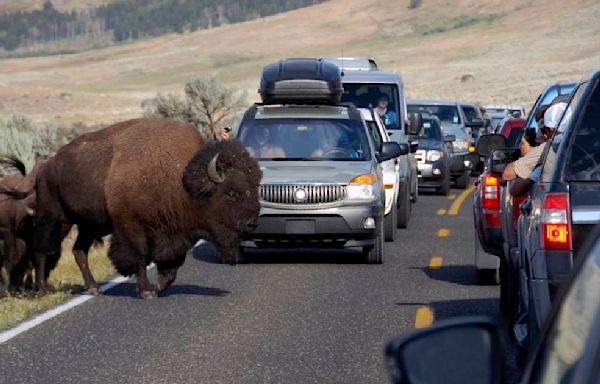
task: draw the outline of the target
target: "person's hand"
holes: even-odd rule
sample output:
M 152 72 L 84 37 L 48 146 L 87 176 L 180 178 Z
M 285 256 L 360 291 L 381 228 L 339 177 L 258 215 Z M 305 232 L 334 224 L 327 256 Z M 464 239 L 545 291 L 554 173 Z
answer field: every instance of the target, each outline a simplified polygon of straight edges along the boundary
M 220 130 L 220 136 L 222 140 L 228 140 L 230 139 L 230 135 L 231 127 L 227 126 L 225 127 L 221 127 Z

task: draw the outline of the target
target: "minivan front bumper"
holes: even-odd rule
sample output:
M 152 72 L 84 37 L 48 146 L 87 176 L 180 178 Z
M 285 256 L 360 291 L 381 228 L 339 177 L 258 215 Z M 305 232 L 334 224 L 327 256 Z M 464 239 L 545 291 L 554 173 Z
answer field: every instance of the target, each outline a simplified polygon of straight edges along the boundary
M 371 246 L 375 244 L 377 229 L 383 224 L 384 206 L 381 199 L 370 205 L 351 205 L 325 209 L 293 210 L 270 208 L 263 207 L 260 212 L 257 229 L 243 237 L 241 246 L 255 248 L 304 248 L 308 247 L 323 248 L 342 248 Z M 369 218 L 375 219 L 375 228 L 365 228 L 365 221 Z

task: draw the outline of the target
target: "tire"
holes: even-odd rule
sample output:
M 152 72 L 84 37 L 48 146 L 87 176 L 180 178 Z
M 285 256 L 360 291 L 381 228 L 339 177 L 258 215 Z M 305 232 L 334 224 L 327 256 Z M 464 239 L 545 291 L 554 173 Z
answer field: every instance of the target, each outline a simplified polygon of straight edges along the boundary
M 500 282 L 500 274 L 499 269 L 477 269 L 477 279 L 479 285 L 498 285 Z
M 502 315 L 507 319 L 510 325 L 510 319 L 512 318 L 511 311 L 510 282 L 511 283 L 508 269 L 509 269 L 508 265 L 504 257 L 500 257 L 500 299 L 499 308 Z
M 401 183 L 398 197 L 397 208 L 397 228 L 407 228 L 409 220 L 410 214 L 410 200 L 409 191 L 407 183 Z
M 415 186 L 414 187 L 414 193 L 412 193 L 411 198 L 411 202 L 413 203 L 417 203 L 419 198 L 418 180 L 414 182 Z M 417 177 L 416 175 L 415 177 Z
M 470 171 L 466 171 L 459 177 L 455 180 L 455 184 L 456 188 L 463 189 L 467 188 L 468 185 L 470 180 Z
M 442 186 L 438 187 L 436 191 L 437 194 L 440 195 L 448 196 L 449 195 L 450 187 L 450 178 L 448 174 L 446 174 L 442 183 Z
M 529 293 L 529 303 L 527 313 L 527 337 L 526 344 L 527 356 L 533 356 L 534 348 L 536 347 L 539 336 L 539 331 L 537 322 L 537 318 L 535 310 L 533 301 L 531 287 Z
M 375 244 L 372 246 L 368 246 L 363 248 L 363 255 L 366 263 L 371 264 L 383 264 L 383 258 L 384 236 L 383 229 L 381 223 L 377 229 L 377 235 L 375 239 Z
M 397 231 L 397 212 L 395 208 L 396 207 L 392 207 L 389 212 L 384 218 L 385 241 L 393 242 L 395 240 Z

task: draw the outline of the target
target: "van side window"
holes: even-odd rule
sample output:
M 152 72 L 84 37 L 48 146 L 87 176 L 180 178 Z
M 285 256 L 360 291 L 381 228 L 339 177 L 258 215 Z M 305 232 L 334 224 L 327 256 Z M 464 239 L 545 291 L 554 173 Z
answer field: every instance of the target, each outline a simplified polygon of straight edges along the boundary
M 566 180 L 571 181 L 600 181 L 600 87 L 597 83 L 595 89 L 586 106 L 580 124 L 576 129 L 572 144 L 567 159 L 565 172 Z

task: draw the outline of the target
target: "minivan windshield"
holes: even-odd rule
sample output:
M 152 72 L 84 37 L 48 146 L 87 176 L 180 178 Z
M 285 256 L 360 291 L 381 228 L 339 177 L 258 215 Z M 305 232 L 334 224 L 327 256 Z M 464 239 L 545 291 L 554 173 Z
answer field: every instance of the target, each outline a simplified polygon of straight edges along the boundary
M 398 108 L 399 104 L 398 97 L 398 90 L 396 84 L 381 84 L 373 83 L 363 84 L 343 83 L 344 92 L 341 99 L 342 102 L 349 102 L 360 108 L 366 108 L 373 107 L 379 114 L 386 127 L 393 129 L 399 129 L 399 115 Z
M 275 118 L 273 119 L 260 119 L 243 122 L 239 130 L 238 138 L 250 153 L 250 155 L 258 160 L 288 161 L 297 160 L 307 160 L 320 161 L 324 160 L 347 161 L 364 161 L 370 159 L 371 155 L 364 125 L 358 121 L 341 119 L 284 118 Z
M 413 113 L 417 112 L 424 113 L 428 113 L 437 116 L 444 125 L 444 123 L 451 124 L 462 124 L 459 112 L 457 106 L 453 105 L 430 105 L 416 104 L 412 104 L 407 107 L 409 113 Z

